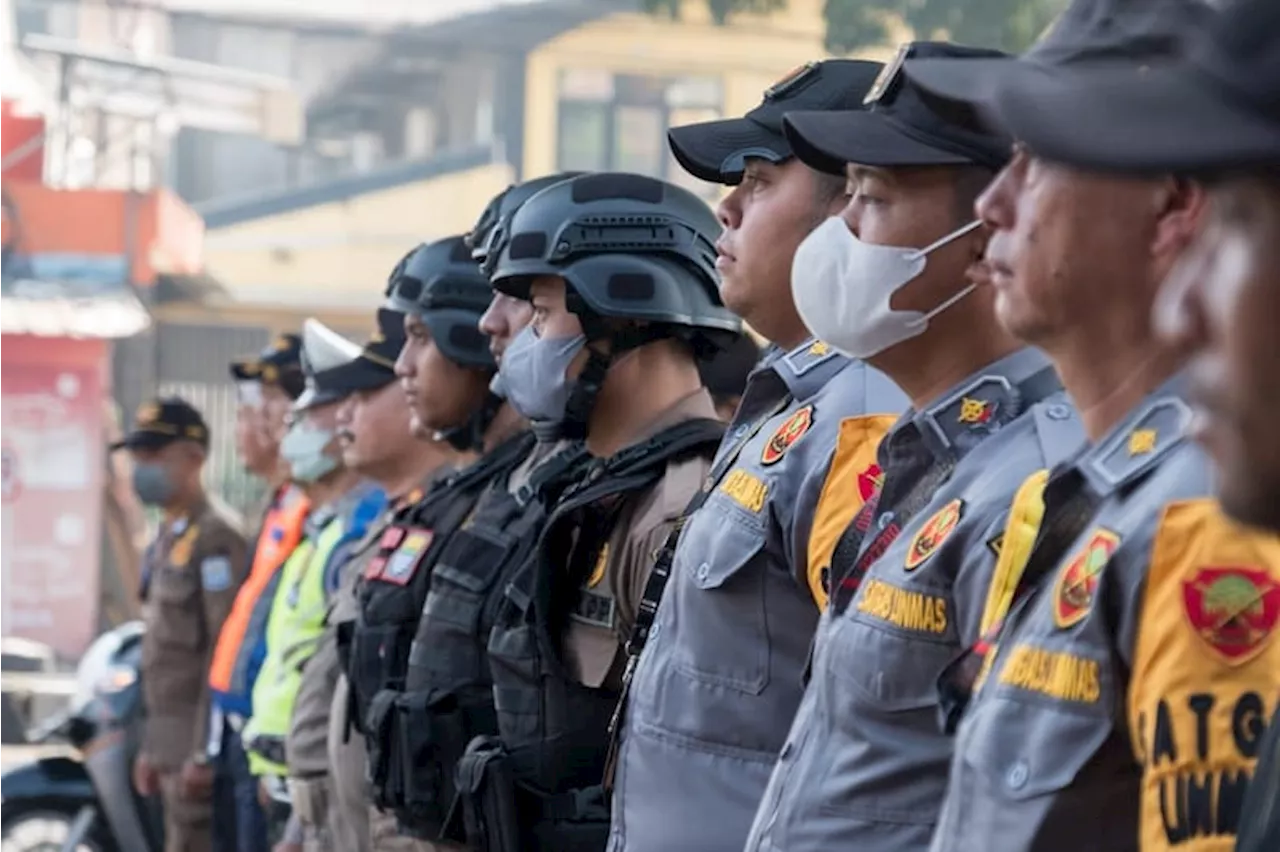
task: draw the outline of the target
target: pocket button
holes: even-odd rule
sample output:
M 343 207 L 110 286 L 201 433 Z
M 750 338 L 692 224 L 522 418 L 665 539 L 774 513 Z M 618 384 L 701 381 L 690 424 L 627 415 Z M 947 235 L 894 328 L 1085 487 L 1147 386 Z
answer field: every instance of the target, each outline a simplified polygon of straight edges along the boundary
M 1009 788 L 1013 790 L 1019 790 L 1025 785 L 1029 778 L 1029 772 L 1028 767 L 1025 761 L 1020 759 L 1007 771 L 1006 782 Z

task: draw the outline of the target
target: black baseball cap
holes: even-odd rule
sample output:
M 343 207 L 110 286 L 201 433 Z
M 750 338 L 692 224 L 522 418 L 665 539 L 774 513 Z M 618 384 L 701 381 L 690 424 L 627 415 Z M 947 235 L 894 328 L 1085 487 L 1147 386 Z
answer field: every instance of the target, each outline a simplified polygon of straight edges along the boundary
M 741 183 L 747 158 L 759 158 L 775 164 L 783 162 L 796 154 L 783 132 L 783 115 L 792 110 L 860 110 L 863 99 L 883 66 L 875 61 L 835 59 L 807 63 L 792 70 L 764 92 L 762 103 L 741 117 L 681 126 L 669 130 L 668 137 L 675 158 L 686 171 L 704 181 L 732 185 Z
M 891 63 L 885 66 L 864 99 L 863 109 L 856 111 L 824 112 L 800 111 L 787 113 L 784 124 L 786 136 L 797 156 L 815 169 L 842 176 L 848 163 L 889 168 L 977 164 L 999 170 L 1011 156 L 1012 140 L 984 126 L 975 110 L 963 103 L 927 97 L 903 72 L 903 63 L 912 58 L 999 58 L 1008 56 L 1000 51 L 962 46 L 943 42 L 914 42 L 903 45 Z
M 110 445 L 111 452 L 123 448 L 133 450 L 158 450 L 178 440 L 194 441 L 206 450 L 209 445 L 209 430 L 200 412 L 180 397 L 165 397 L 149 401 L 140 406 L 136 413 L 132 430 L 121 440 Z
M 233 361 L 230 366 L 231 375 L 238 381 L 255 381 L 279 386 L 293 399 L 297 399 L 303 391 L 305 383 L 301 362 L 301 337 L 296 334 L 287 333 L 280 335 L 268 346 L 255 356 Z
M 318 374 L 316 380 L 340 396 L 358 391 L 375 390 L 385 386 L 395 380 L 395 364 L 406 339 L 404 328 L 404 314 L 387 308 L 380 308 L 377 313 L 377 326 L 357 355 L 344 363 Z
M 1126 62 L 1061 76 L 1037 91 L 1010 85 L 1000 92 L 996 103 L 1003 120 L 1037 155 L 1083 168 L 1138 173 L 1210 173 L 1233 168 L 1265 167 L 1280 164 L 1280 4 L 1276 0 L 1238 0 L 1193 34 L 1185 57 L 1161 63 Z
M 1006 87 L 1036 90 L 1052 83 L 1052 78 L 1066 69 L 1097 66 L 1104 63 L 1127 62 L 1140 63 L 1176 57 L 1184 54 L 1189 33 L 1208 22 L 1213 10 L 1202 0 L 1076 0 L 1051 24 L 1032 47 L 1019 57 L 984 58 L 912 58 L 904 65 L 905 74 L 926 91 L 943 98 L 971 103 L 982 109 L 987 118 L 1002 126 L 998 112 L 992 113 L 997 92 Z

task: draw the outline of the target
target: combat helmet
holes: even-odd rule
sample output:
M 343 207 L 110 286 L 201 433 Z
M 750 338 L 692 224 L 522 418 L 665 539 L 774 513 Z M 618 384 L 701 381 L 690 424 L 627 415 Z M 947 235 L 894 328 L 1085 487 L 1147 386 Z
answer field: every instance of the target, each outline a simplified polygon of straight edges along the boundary
M 495 260 L 502 244 L 510 233 L 510 219 L 524 202 L 541 190 L 583 173 L 571 171 L 541 177 L 510 186 L 490 201 L 466 238 L 471 250 L 472 259 L 487 273 L 492 264 L 491 257 Z
M 566 281 L 566 307 L 578 317 L 589 343 L 605 340 L 611 342 L 608 356 L 589 344 L 590 358 L 571 395 L 563 426 L 567 436 L 580 438 L 609 364 L 622 353 L 657 339 L 670 338 L 687 341 L 699 361 L 733 342 L 741 328 L 740 319 L 724 306 L 719 294 L 715 242 L 722 229 L 712 210 L 694 194 L 673 184 L 645 176 L 623 173 L 597 173 L 578 176 L 539 191 L 519 208 L 511 219 L 510 233 L 491 260 L 490 280 L 495 290 L 528 301 L 532 282 L 540 276 L 555 275 Z
M 492 298 L 492 290 L 471 256 L 471 251 L 463 237 L 459 235 L 420 245 L 405 256 L 390 274 L 382 309 L 417 316 L 426 325 L 436 346 L 444 356 L 458 365 L 493 373 L 497 368 L 486 337 L 479 329 L 479 321 Z M 439 436 L 463 451 L 478 447 L 484 432 L 502 403 L 500 398 L 490 394 L 480 409 L 474 413 L 468 422 Z

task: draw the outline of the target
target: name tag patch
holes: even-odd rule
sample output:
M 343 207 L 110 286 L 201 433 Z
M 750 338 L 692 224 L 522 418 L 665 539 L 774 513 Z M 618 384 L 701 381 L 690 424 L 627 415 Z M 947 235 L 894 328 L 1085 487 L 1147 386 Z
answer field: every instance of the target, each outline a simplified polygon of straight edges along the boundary
M 413 578 L 433 538 L 433 531 L 416 529 L 408 533 L 395 551 L 387 560 L 381 571 L 379 579 L 399 585 L 405 585 Z
M 944 633 L 948 625 L 947 603 L 945 598 L 900 588 L 878 580 L 873 579 L 868 581 L 857 605 L 858 611 L 884 622 L 906 630 L 939 635 Z
M 616 602 L 610 597 L 588 589 L 582 591 L 577 602 L 570 616 L 573 620 L 589 625 L 606 629 L 612 629 L 616 622 Z
M 767 499 L 768 487 L 761 479 L 748 471 L 741 469 L 734 469 L 725 477 L 718 490 L 748 511 L 754 513 L 759 513 L 763 508 Z
M 1017 645 L 1001 668 L 998 680 L 1000 684 L 1044 695 L 1063 701 L 1092 704 L 1100 699 L 1101 674 L 1099 661 L 1065 652 L 1053 652 L 1027 645 Z

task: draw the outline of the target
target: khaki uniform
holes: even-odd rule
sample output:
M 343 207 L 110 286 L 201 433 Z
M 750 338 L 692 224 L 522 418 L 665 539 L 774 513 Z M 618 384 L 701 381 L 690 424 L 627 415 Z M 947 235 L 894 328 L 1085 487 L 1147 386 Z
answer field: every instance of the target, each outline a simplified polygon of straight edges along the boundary
M 142 669 L 144 698 L 147 710 L 143 750 L 159 773 L 166 823 L 166 851 L 189 852 L 211 848 L 211 801 L 185 801 L 179 794 L 179 773 L 185 762 L 204 749 L 208 736 L 210 699 L 207 676 L 214 644 L 248 568 L 246 539 L 233 521 L 204 501 L 187 516 L 168 524 L 149 553 L 153 561 L 144 640 Z
M 574 677 L 587 687 L 620 686 L 624 645 L 630 634 L 656 552 L 662 547 L 674 525 L 701 486 L 712 464 L 709 458 L 697 456 L 669 463 L 664 477 L 646 492 L 628 497 L 626 508 L 622 511 L 607 543 L 596 558 L 596 566 L 583 585 L 565 640 L 565 659 Z M 704 389 L 685 398 L 665 413 L 638 441 L 687 420 L 715 417 L 714 405 Z

